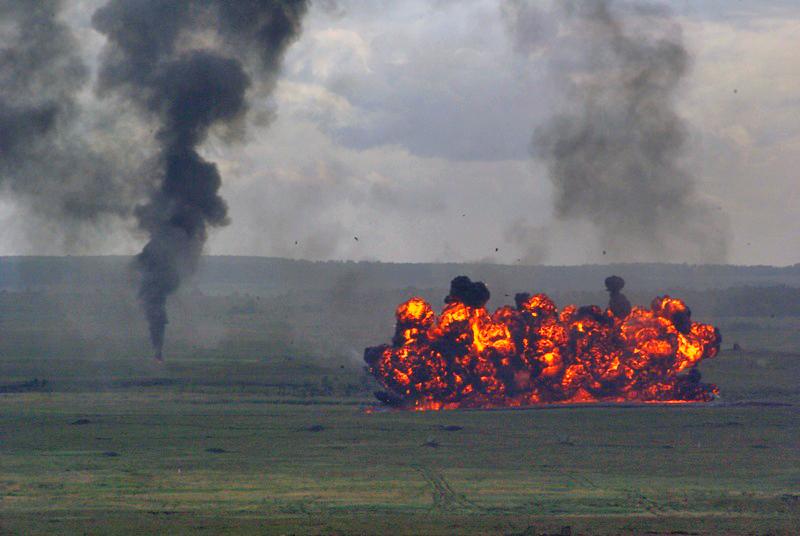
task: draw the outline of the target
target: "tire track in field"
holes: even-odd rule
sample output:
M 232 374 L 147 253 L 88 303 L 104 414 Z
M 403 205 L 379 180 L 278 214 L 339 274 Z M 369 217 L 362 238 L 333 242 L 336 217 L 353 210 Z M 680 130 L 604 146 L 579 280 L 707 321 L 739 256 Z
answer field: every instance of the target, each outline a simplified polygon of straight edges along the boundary
M 474 510 L 478 508 L 474 503 L 467 499 L 465 495 L 455 491 L 441 472 L 427 466 L 417 465 L 410 466 L 420 474 L 430 487 L 432 496 L 434 510 L 455 511 Z

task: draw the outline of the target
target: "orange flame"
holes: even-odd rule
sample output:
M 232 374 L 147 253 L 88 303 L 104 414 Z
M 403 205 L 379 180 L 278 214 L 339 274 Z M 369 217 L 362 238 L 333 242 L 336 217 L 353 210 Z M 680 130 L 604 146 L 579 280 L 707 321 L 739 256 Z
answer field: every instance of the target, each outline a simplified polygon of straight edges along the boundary
M 665 296 L 654 299 L 650 308 L 634 307 L 625 318 L 618 318 L 609 310 L 594 306 L 578 307 L 570 304 L 559 312 L 554 302 L 545 294 L 536 294 L 521 303 L 517 309 L 505 305 L 491 314 L 483 307 L 470 306 L 451 300 L 437 318 L 430 304 L 418 297 L 411 298 L 396 309 L 397 326 L 393 344 L 365 349 L 365 359 L 371 372 L 388 392 L 378 397 L 398 407 L 421 410 L 525 406 L 544 403 L 639 402 L 699 402 L 712 400 L 718 392 L 716 386 L 702 383 L 696 366 L 702 359 L 715 357 L 722 341 L 719 332 L 714 326 L 690 321 L 690 311 L 681 300 Z

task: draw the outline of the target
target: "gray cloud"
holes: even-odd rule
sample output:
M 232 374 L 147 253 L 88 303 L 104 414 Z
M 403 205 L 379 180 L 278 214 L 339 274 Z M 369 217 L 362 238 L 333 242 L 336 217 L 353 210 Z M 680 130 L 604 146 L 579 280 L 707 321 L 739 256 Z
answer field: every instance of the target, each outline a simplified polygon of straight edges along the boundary
M 512 68 L 513 59 L 503 38 L 503 25 L 496 15 L 496 4 L 474 2 L 396 3 L 386 5 L 383 16 L 379 14 L 369 21 L 373 28 L 365 32 L 357 8 L 348 9 L 348 18 L 337 22 L 337 28 L 315 34 L 315 41 L 300 43 L 300 54 L 293 54 L 295 71 L 291 79 L 320 83 L 333 94 L 341 97 L 354 107 L 358 119 L 345 124 L 327 125 L 327 132 L 341 145 L 360 150 L 387 145 L 401 145 L 417 156 L 446 158 L 456 160 L 500 160 L 524 157 L 527 151 L 526 135 L 532 118 L 537 116 L 536 102 L 548 88 L 531 90 L 528 73 Z
M 519 54 L 531 54 L 541 51 L 542 47 L 552 38 L 555 29 L 552 21 L 547 20 L 546 10 L 538 5 L 532 4 L 524 0 L 505 0 L 501 5 L 501 15 L 509 33 L 512 37 L 515 50 Z

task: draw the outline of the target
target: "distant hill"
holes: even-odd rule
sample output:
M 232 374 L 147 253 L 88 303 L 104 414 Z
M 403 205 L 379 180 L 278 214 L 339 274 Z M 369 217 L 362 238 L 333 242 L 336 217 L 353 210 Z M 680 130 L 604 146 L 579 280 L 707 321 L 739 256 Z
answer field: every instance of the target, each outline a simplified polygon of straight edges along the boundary
M 200 270 L 187 287 L 210 293 L 244 292 L 260 295 L 272 295 L 301 290 L 337 290 L 343 293 L 378 289 L 431 288 L 445 288 L 454 276 L 462 274 L 485 281 L 496 292 L 534 291 L 555 292 L 602 291 L 604 278 L 611 274 L 621 275 L 627 280 L 626 290 L 656 292 L 679 290 L 705 290 L 747 286 L 779 286 L 800 287 L 800 263 L 787 267 L 755 266 L 663 264 L 626 264 L 563 266 L 523 266 L 519 265 L 347 262 L 331 261 L 321 262 L 259 257 L 207 256 L 202 259 Z M 125 286 L 130 286 L 135 277 L 130 268 L 130 257 L 115 256 L 87 257 L 0 257 L 0 290 L 17 290 L 58 287 L 71 289 Z
M 312 357 L 360 367 L 362 348 L 391 339 L 396 305 L 414 295 L 424 298 L 440 311 L 452 277 L 462 274 L 485 281 L 491 290 L 490 309 L 513 303 L 515 292 L 547 292 L 560 307 L 569 303 L 607 305 L 604 278 L 613 273 L 627 278 L 625 293 L 633 304 L 649 305 L 654 296 L 668 293 L 687 301 L 696 319 L 720 325 L 726 343 L 770 349 L 795 349 L 800 318 L 800 267 L 689 266 L 685 265 L 643 264 L 551 267 L 472 264 L 405 264 L 297 261 L 284 259 L 244 257 L 205 257 L 198 275 L 169 301 L 168 353 L 200 359 L 212 350 L 231 358 L 261 358 Z M 34 356 L 104 359 L 108 356 L 148 356 L 151 352 L 145 320 L 138 301 L 129 257 L 0 257 L 0 376 Z

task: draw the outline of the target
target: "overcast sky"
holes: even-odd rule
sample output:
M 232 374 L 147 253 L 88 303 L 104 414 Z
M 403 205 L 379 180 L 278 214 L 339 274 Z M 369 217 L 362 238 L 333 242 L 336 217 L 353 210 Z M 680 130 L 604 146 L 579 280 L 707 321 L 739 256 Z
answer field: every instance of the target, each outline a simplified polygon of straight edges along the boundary
M 274 98 L 268 102 L 254 95 L 246 137 L 233 144 L 224 136 L 212 137 L 203 148 L 204 156 L 220 165 L 231 218 L 230 226 L 213 231 L 206 250 L 212 254 L 262 255 L 312 259 L 344 259 L 410 262 L 437 261 L 544 262 L 548 264 L 650 260 L 635 248 L 611 259 L 590 225 L 554 218 L 553 189 L 544 165 L 531 156 L 533 130 L 549 118 L 560 96 L 548 68 L 548 49 L 520 50 L 503 17 L 500 0 L 340 0 L 317 2 L 307 16 L 301 39 L 290 48 Z M 687 123 L 690 138 L 684 164 L 697 179 L 697 194 L 726 218 L 730 237 L 727 261 L 738 264 L 791 264 L 800 262 L 800 65 L 797 55 L 800 18 L 798 1 L 685 1 L 669 2 L 693 59 L 690 72 L 678 96 L 678 111 Z M 10 197 L 0 199 L 0 254 L 63 253 L 136 253 L 144 242 L 124 221 L 104 227 L 89 240 L 60 236 L 57 224 L 38 222 L 31 232 L 31 213 Z M 95 68 L 104 39 L 90 27 L 91 12 L 103 1 L 72 1 L 65 16 L 78 35 L 87 64 Z M 96 98 L 89 87 L 83 97 L 88 111 Z M 704 259 L 675 257 L 674 262 L 696 262 Z M 551 29 L 540 28 L 545 40 Z

